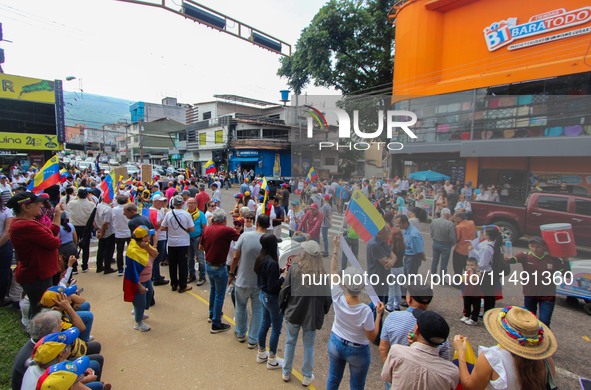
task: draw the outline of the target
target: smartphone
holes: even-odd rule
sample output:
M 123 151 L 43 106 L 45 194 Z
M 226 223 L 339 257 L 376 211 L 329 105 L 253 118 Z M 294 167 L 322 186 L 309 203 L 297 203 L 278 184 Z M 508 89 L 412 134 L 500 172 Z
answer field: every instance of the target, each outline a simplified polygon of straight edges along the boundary
M 79 294 L 83 293 L 84 292 L 84 288 L 79 288 L 81 289 L 78 289 L 76 293 Z

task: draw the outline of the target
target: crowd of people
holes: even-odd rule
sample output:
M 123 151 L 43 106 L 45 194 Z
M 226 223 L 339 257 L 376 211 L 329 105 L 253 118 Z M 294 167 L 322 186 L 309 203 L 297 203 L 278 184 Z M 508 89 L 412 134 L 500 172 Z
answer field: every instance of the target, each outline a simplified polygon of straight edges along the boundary
M 13 388 L 33 388 L 40 383 L 85 377 L 71 388 L 109 389 L 111 385 L 103 383 L 101 346 L 91 335 L 94 316 L 74 277 L 79 272 L 89 272 L 90 240 L 98 240 L 96 273 L 121 275 L 125 301 L 132 303 L 135 331 L 149 332 L 149 308 L 155 304 L 155 286 L 167 286 L 181 294 L 209 281 L 209 318 L 211 335 L 232 329 L 222 320 L 225 297 L 229 288 L 235 310 L 235 339 L 256 351 L 255 360 L 271 370 L 280 369 L 283 381 L 290 381 L 296 343 L 301 329 L 304 349 L 302 385 L 313 384 L 315 333 L 323 327 L 325 316 L 333 306 L 334 315 L 328 347 L 329 367 L 327 389 L 339 388 L 348 363 L 351 389 L 364 389 L 371 359 L 370 344 L 378 343 L 383 365 L 382 377 L 387 387 L 455 388 L 459 381 L 469 389 L 499 388 L 541 388 L 553 382 L 555 371 L 551 357 L 557 344 L 549 328 L 556 290 L 548 287 L 541 293 L 532 285 L 524 286 L 525 310 L 517 307 L 493 308 L 500 293 L 495 277 L 506 263 L 521 263 L 527 273 L 549 266 L 556 270 L 566 270 L 569 264 L 547 255 L 542 238 L 531 238 L 529 253 L 502 256 L 500 230 L 492 225 L 478 235 L 469 214 L 474 193 L 469 182 L 458 191 L 449 182 L 432 184 L 404 180 L 315 181 L 291 180 L 270 196 L 259 179 L 246 172 L 228 174 L 224 183 L 214 174 L 201 181 L 193 177 L 145 182 L 132 178 L 118 185 L 114 199 L 106 199 L 101 190 L 101 178 L 86 174 L 68 175 L 53 197 L 51 190 L 39 196 L 18 188 L 0 208 L 0 249 L 3 265 L 3 281 L 22 287 L 22 315 L 31 339 L 14 359 Z M 452 342 L 459 355 L 459 367 L 450 362 L 449 324 L 441 315 L 428 309 L 435 293 L 424 284 L 387 284 L 375 289 L 380 302 L 367 305 L 362 298 L 361 270 L 350 265 L 338 249 L 343 238 L 358 256 L 358 237 L 349 225 L 328 244 L 332 212 L 343 213 L 355 189 L 366 195 L 383 215 L 387 226 L 368 242 L 366 251 L 367 271 L 385 282 L 388 275 L 416 274 L 426 257 L 421 225 L 425 220 L 420 198 L 439 193 L 434 203 L 437 216 L 430 225 L 433 255 L 431 273 L 446 273 L 451 256 L 454 274 L 465 275 L 461 287 L 464 309 L 460 321 L 475 326 L 480 318 L 499 345 L 482 349 L 471 375 L 464 357 L 467 338 L 458 334 Z M 300 242 L 302 253 L 284 268 L 279 267 L 278 250 L 283 222 L 289 225 L 290 236 Z M 338 286 L 304 284 L 302 276 L 332 274 L 350 275 Z M 222 205 L 221 189 L 240 183 L 234 205 Z M 495 275 L 489 284 L 473 283 L 469 275 L 481 276 L 488 271 Z M 280 333 L 285 332 L 284 361 L 277 356 Z M 13 251 L 17 260 L 13 282 L 11 268 Z M 162 265 L 168 265 L 170 281 L 161 274 Z M 330 257 L 330 272 L 325 271 L 323 257 Z M 66 368 L 62 363 L 69 359 L 73 363 Z M 481 298 L 484 302 L 484 313 L 480 314 Z M 65 370 L 74 374 L 59 376 Z

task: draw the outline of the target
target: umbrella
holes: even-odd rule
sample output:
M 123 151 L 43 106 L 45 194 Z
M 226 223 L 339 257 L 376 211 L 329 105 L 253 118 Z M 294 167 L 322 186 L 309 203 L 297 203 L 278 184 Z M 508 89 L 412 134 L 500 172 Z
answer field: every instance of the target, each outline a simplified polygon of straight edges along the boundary
M 415 172 L 409 175 L 410 178 L 413 179 L 420 181 L 439 181 L 448 180 L 451 178 L 450 177 L 444 174 L 429 170 L 427 171 L 423 171 Z

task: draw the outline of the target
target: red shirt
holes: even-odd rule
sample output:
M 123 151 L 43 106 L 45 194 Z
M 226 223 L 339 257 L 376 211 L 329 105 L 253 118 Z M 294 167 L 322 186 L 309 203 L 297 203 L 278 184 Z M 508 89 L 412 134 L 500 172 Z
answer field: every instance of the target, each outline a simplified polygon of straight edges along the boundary
M 546 252 L 540 259 L 531 252 L 523 252 L 517 255 L 512 259 L 512 263 L 518 262 L 522 264 L 523 270 L 529 274 L 529 282 L 523 284 L 523 296 L 536 297 L 541 300 L 547 300 L 554 301 L 556 293 L 556 286 L 553 282 L 553 276 L 555 272 L 564 272 L 569 270 L 570 266 L 568 261 L 564 262 L 557 258 L 549 256 Z
M 232 241 L 236 241 L 241 235 L 234 229 L 228 226 L 219 223 L 215 223 L 205 228 L 201 237 L 201 243 L 205 249 L 205 257 L 207 262 L 215 266 L 225 265 L 229 250 L 230 244 Z
M 310 210 L 304 216 L 297 231 L 302 231 L 309 235 L 313 239 L 318 240 L 320 237 L 320 229 L 322 224 L 323 218 L 322 214 L 319 212 L 314 216 Z
M 59 271 L 58 266 L 58 249 L 62 243 L 59 237 L 60 227 L 54 224 L 48 227 L 35 220 L 30 220 L 18 218 L 13 219 L 10 229 L 10 239 L 16 253 L 17 261 L 17 266 L 15 272 L 15 280 L 20 284 L 29 284 L 52 277 Z
M 197 203 L 197 207 L 200 211 L 205 212 L 207 211 L 205 205 L 206 207 L 206 203 L 210 201 L 210 196 L 204 191 L 200 191 L 195 197 Z

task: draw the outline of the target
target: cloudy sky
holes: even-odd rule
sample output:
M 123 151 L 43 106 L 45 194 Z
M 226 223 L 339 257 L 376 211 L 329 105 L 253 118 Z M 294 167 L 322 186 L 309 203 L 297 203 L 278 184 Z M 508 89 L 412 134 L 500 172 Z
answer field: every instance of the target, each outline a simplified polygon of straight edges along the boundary
M 64 81 L 64 89 L 72 91 L 82 89 L 87 93 L 158 103 L 166 96 L 176 97 L 181 103 L 194 103 L 210 100 L 214 94 L 233 94 L 275 102 L 279 101 L 279 90 L 286 89 L 286 80 L 276 76 L 280 56 L 224 33 L 209 28 L 162 9 L 111 0 L 3 0 L 0 4 L 0 21 L 3 25 L 4 38 L 13 42 L 1 42 L 6 58 L 3 68 L 5 73 L 52 80 L 75 76 L 76 80 Z M 307 26 L 326 0 L 199 0 L 202 4 L 291 44 L 293 49 L 302 29 Z M 327 94 L 325 89 L 310 87 L 307 94 Z M 179 9 L 182 0 L 166 0 L 169 7 Z M 159 3 L 161 0 L 145 0 Z

